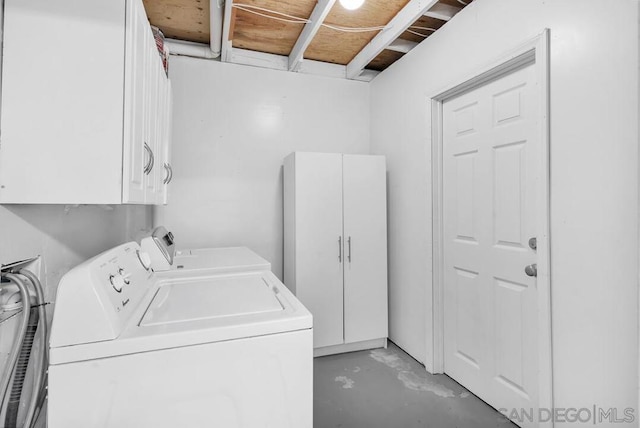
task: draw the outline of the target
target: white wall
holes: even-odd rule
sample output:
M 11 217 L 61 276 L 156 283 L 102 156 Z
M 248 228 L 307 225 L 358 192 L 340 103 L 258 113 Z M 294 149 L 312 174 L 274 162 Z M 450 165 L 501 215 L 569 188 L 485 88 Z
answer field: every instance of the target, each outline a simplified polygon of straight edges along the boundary
M 369 153 L 369 85 L 364 83 L 270 70 L 181 57 L 172 57 L 170 67 L 174 96 L 173 164 L 174 178 L 170 188 L 169 205 L 156 210 L 155 223 L 164 225 L 175 234 L 178 248 L 196 247 L 247 246 L 271 262 L 275 274 L 282 279 L 283 247 L 282 181 L 282 162 L 284 157 L 293 151 Z
M 432 360 L 431 328 L 431 226 L 430 109 L 429 98 L 514 47 L 536 36 L 547 26 L 551 31 L 551 209 L 553 353 L 555 406 L 562 407 L 602 406 L 637 407 L 638 397 L 638 2 L 634 0 L 587 0 L 581 1 L 557 0 L 476 0 L 454 19 L 372 82 L 372 153 L 387 155 L 389 175 L 390 315 L 391 339 L 429 366 Z
M 48 299 L 53 300 L 60 278 L 71 268 L 85 260 L 94 256 L 105 250 L 125 242 L 139 239 L 145 231 L 151 230 L 151 209 L 143 206 L 95 206 L 35 205 L 1 205 L 0 213 L 0 265 L 40 255 L 43 259 L 45 278 L 45 294 Z

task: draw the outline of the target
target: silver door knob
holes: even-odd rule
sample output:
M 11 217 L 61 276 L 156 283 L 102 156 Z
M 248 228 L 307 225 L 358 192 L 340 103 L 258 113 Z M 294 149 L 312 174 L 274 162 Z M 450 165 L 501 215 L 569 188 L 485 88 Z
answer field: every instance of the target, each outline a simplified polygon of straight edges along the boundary
M 537 277 L 537 264 L 532 264 L 525 267 L 525 272 L 527 276 L 532 277 Z

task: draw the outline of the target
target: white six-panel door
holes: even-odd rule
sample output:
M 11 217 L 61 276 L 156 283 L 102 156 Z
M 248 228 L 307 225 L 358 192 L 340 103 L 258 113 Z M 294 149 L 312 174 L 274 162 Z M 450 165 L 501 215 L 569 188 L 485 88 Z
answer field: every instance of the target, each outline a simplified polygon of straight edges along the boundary
M 351 343 L 382 338 L 388 336 L 387 297 L 387 245 L 386 222 L 386 165 L 384 156 L 358 155 L 343 155 L 343 173 L 344 249 L 345 253 L 344 266 L 344 343 Z
M 536 278 L 525 274 L 525 267 L 536 263 L 536 250 L 530 247 L 529 240 L 536 236 L 537 194 L 539 140 L 536 133 L 539 107 L 533 66 L 528 66 L 446 102 L 443 106 L 443 162 L 444 324 L 445 372 L 494 407 L 509 409 L 535 408 L 538 401 L 537 297 Z M 527 422 L 522 426 L 537 426 Z

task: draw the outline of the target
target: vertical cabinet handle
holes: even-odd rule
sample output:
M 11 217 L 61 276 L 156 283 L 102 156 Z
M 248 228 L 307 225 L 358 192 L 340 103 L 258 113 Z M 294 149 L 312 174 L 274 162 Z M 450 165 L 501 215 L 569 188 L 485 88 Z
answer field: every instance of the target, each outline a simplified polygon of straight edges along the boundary
M 155 157 L 153 152 L 150 148 L 151 160 L 151 165 L 149 169 L 149 174 L 152 171 L 155 165 Z
M 172 180 L 173 178 L 173 172 L 172 167 L 170 163 L 167 164 L 169 171 L 169 178 L 167 182 L 168 185 Z
M 347 241 L 348 243 L 348 254 L 347 258 L 349 263 L 351 263 L 351 237 L 349 236 Z
M 147 152 L 149 156 L 149 160 L 144 168 L 144 172 L 147 176 L 151 172 L 154 166 L 155 161 L 153 152 L 147 142 L 144 142 L 144 147 Z
M 151 163 L 151 150 L 146 141 L 144 144 L 145 153 L 146 152 L 148 156 L 148 160 L 143 170 L 145 174 L 148 174 Z
M 342 260 L 342 238 L 341 235 L 338 239 L 339 254 L 338 259 L 341 264 Z
M 164 163 L 164 168 L 166 172 L 166 175 L 164 181 L 163 179 L 163 184 L 167 184 L 171 181 L 172 177 L 172 171 L 169 163 Z

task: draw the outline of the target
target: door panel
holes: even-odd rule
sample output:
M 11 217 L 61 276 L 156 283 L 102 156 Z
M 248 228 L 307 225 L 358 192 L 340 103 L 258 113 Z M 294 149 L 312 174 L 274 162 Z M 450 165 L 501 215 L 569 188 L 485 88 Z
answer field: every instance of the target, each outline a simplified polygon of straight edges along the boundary
M 456 154 L 455 159 L 457 192 L 456 194 L 457 214 L 456 218 L 457 222 L 456 227 L 457 231 L 456 238 L 463 241 L 473 242 L 477 242 L 474 207 L 474 181 L 476 166 L 476 159 L 478 152 L 475 150 L 464 153 Z
M 387 241 L 386 218 L 386 173 L 385 158 L 381 156 L 359 155 L 343 155 L 344 227 L 344 235 L 346 256 L 344 266 L 344 295 L 345 343 L 384 338 L 388 336 L 387 300 Z
M 493 148 L 494 179 L 494 200 L 495 204 L 494 225 L 494 244 L 510 246 L 517 248 L 524 248 L 523 223 L 523 214 L 522 210 L 524 202 L 523 176 L 522 175 L 525 170 L 524 162 L 526 158 L 526 140 L 513 143 Z
M 482 354 L 483 342 L 483 335 L 485 331 L 481 322 L 482 314 L 482 308 L 476 304 L 483 296 L 480 295 L 479 279 L 478 272 L 455 268 L 455 278 L 456 296 L 458 300 L 455 305 L 456 311 L 456 328 L 455 332 L 456 336 L 456 356 L 468 364 L 474 369 L 478 369 L 483 358 Z M 463 308 L 468 310 L 461 310 Z
M 314 348 L 342 344 L 344 340 L 343 331 L 343 266 L 344 247 L 342 237 L 343 233 L 342 202 L 342 156 L 338 154 L 295 153 L 295 198 L 296 262 L 296 295 L 313 315 L 314 331 Z
M 538 162 L 537 155 L 540 142 L 536 138 L 538 104 L 533 66 L 528 66 L 444 103 L 443 130 L 443 197 L 445 309 L 445 372 L 496 408 L 529 408 L 537 406 L 537 300 L 535 279 L 524 274 L 525 266 L 536 263 L 536 252 L 528 246 L 528 239 L 536 236 Z M 525 421 L 525 426 L 535 426 Z

